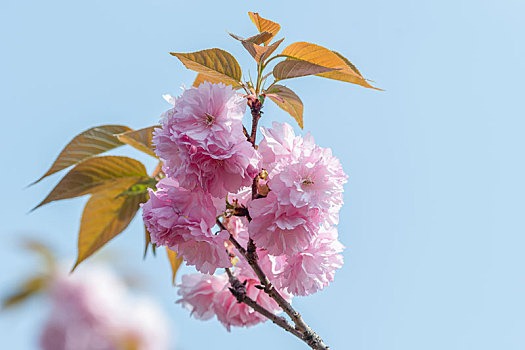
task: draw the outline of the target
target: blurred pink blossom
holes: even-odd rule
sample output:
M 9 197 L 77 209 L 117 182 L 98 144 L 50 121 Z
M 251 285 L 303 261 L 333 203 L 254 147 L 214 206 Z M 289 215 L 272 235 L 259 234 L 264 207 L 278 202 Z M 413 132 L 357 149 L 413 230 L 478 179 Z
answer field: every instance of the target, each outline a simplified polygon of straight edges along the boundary
M 43 350 L 123 350 L 131 348 L 139 350 L 168 350 L 170 345 L 170 335 L 169 322 L 165 317 L 158 305 L 143 297 L 131 297 L 122 281 L 118 279 L 108 270 L 98 266 L 90 266 L 90 268 L 83 267 L 70 275 L 65 271 L 57 274 L 52 278 L 51 293 L 52 303 L 51 312 L 47 320 L 40 339 L 40 345 Z

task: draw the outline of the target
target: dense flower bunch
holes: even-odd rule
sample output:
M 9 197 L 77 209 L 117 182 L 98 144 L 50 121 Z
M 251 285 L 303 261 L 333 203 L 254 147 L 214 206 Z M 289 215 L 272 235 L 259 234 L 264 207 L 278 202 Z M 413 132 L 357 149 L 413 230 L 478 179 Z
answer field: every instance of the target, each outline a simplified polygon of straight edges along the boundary
M 126 349 L 149 350 L 166 350 L 170 348 L 170 336 L 169 323 L 158 306 L 150 300 L 145 298 L 130 297 L 125 285 L 109 271 L 100 267 L 93 267 L 86 270 L 80 271 L 70 275 L 65 272 L 54 276 L 51 286 L 52 307 L 40 339 L 40 347 L 45 350 L 122 350 Z
M 317 146 L 311 135 L 296 136 L 291 126 L 274 122 L 272 128 L 261 128 L 263 139 L 257 147 L 249 141 L 242 122 L 248 98 L 238 94 L 229 86 L 205 82 L 198 87 L 185 90 L 181 97 L 172 100 L 174 107 L 163 114 L 160 129 L 156 129 L 153 139 L 157 154 L 164 164 L 163 171 L 165 176 L 150 193 L 150 199 L 143 207 L 143 217 L 154 244 L 166 246 L 181 255 L 188 265 L 193 265 L 202 273 L 183 276 L 179 294 L 181 298 L 178 302 L 190 309 L 194 317 L 205 320 L 215 316 L 229 330 L 231 326 L 252 326 L 267 319 L 245 304 L 239 303 L 230 290 L 231 277 L 225 274 L 214 275 L 217 268 L 231 268 L 233 277 L 245 283 L 246 295 L 272 313 L 281 312 L 280 307 L 260 286 L 260 281 L 245 258 L 229 240 L 237 242 L 245 249 L 251 244 L 256 247 L 259 265 L 282 296 L 290 302 L 292 295 L 307 295 L 317 292 L 333 281 L 335 271 L 343 266 L 342 245 L 338 240 L 337 228 L 338 214 L 343 203 L 343 187 L 347 178 L 338 159 L 333 156 L 330 149 Z

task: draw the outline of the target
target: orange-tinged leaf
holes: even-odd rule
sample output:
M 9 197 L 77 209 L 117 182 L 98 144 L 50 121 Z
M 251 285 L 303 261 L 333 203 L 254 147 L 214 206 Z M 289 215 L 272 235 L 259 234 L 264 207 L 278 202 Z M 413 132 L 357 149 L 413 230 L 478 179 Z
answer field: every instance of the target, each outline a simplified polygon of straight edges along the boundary
M 302 129 L 303 127 L 303 104 L 300 98 L 290 89 L 284 86 L 276 84 L 267 91 L 266 92 L 266 96 L 268 97 L 282 109 L 289 113 L 297 122 Z
M 198 73 L 192 85 L 193 87 L 197 87 L 201 84 L 206 81 L 213 83 L 219 83 L 222 81 L 219 79 L 213 78 L 205 75 L 201 73 Z M 228 85 L 232 85 L 230 84 L 225 84 Z
M 210 82 L 211 83 L 224 83 L 220 79 L 216 79 L 205 75 L 201 73 L 199 73 L 194 81 L 192 85 L 193 87 L 197 87 L 202 83 L 206 81 Z M 232 86 L 232 88 L 237 90 L 241 88 L 241 85 L 238 83 L 233 85 L 229 83 L 224 84 Z
M 177 272 L 182 263 L 183 262 L 182 257 L 178 257 L 177 253 L 173 251 L 168 248 L 166 248 L 167 255 L 172 269 L 172 281 L 173 285 L 175 284 L 175 280 Z
M 267 39 L 271 39 L 272 35 L 266 31 L 255 36 L 245 39 L 241 37 L 234 34 L 230 33 L 231 36 L 240 41 L 245 48 L 252 56 L 258 63 L 262 62 L 272 54 L 277 48 L 284 39 L 284 38 L 269 46 L 261 46 L 259 45 Z
M 37 183 L 46 177 L 71 166 L 79 163 L 86 159 L 123 145 L 113 134 L 121 133 L 132 130 L 129 127 L 120 125 L 102 125 L 87 130 L 74 137 L 65 147 L 61 152 L 55 161 L 46 173 L 32 184 Z
M 146 193 L 140 193 L 136 195 L 124 196 L 118 196 L 128 187 L 122 184 L 122 186 L 114 188 L 98 193 L 93 194 L 86 205 L 82 216 L 78 240 L 78 257 L 73 270 L 83 261 L 94 253 L 112 239 L 123 231 L 129 224 L 137 212 L 140 204 L 146 202 Z
M 145 247 L 144 251 L 143 258 L 146 258 L 149 246 L 152 245 L 152 249 L 154 256 L 155 254 L 155 245 L 153 244 L 151 244 L 151 237 L 149 232 L 146 226 L 144 226 L 145 232 Z
M 77 197 L 83 195 L 117 187 L 122 187 L 121 183 L 128 184 L 126 188 L 137 182 L 145 180 L 149 178 L 143 164 L 135 159 L 119 156 L 103 156 L 88 159 L 74 167 L 56 186 L 46 198 L 32 210 L 53 201 Z
M 349 67 L 360 76 L 363 77 L 359 70 L 345 57 L 339 53 L 335 51 L 332 50 L 333 54 L 334 53 L 344 61 L 348 67 Z
M 226 84 L 235 86 L 239 85 L 242 78 L 242 73 L 239 64 L 231 54 L 223 50 L 216 48 L 190 53 L 169 53 L 178 58 L 184 64 L 186 68 L 193 70 L 215 80 Z
M 239 36 L 229 32 L 230 36 L 231 36 L 237 40 L 242 42 L 243 41 L 250 42 L 259 45 L 271 39 L 273 36 L 271 33 L 267 32 L 262 32 L 260 33 L 255 35 L 251 37 L 245 39 Z
M 287 79 L 328 72 L 335 70 L 334 68 L 329 68 L 305 61 L 294 59 L 288 59 L 281 62 L 276 65 L 273 70 L 273 74 L 276 79 L 279 80 Z
M 44 260 L 47 272 L 51 272 L 55 269 L 56 261 L 54 254 L 52 252 L 51 248 L 42 242 L 34 239 L 25 238 L 22 242 L 22 246 L 27 250 L 37 254 Z
M 6 309 L 16 305 L 26 300 L 30 297 L 35 295 L 38 292 L 45 288 L 47 284 L 47 278 L 44 276 L 38 276 L 29 279 L 22 284 L 18 289 L 18 290 L 5 298 L 2 303 L 2 309 Z
M 288 57 L 306 61 L 329 68 L 342 69 L 347 69 L 352 72 L 348 73 L 358 76 L 353 70 L 349 69 L 345 62 L 336 54 L 330 50 L 318 45 L 304 42 L 298 42 L 292 44 L 285 48 L 281 54 Z
M 271 40 L 279 31 L 281 27 L 280 26 L 280 25 L 270 20 L 262 18 L 258 13 L 250 12 L 248 12 L 249 15 L 252 21 L 255 25 L 260 33 L 265 32 L 268 32 L 272 34 L 271 38 L 264 42 L 267 45 Z
M 134 130 L 119 134 L 116 135 L 118 140 L 135 148 L 138 150 L 143 152 L 156 158 L 158 158 L 154 152 L 154 147 L 152 143 L 153 134 L 154 128 L 161 128 L 157 125 L 137 130 Z
M 270 57 L 270 56 L 278 47 L 284 40 L 284 38 L 281 39 L 266 47 L 268 49 L 261 55 L 260 60 L 260 62 L 263 62 Z
M 323 66 L 337 69 L 339 70 L 316 74 L 318 76 L 353 83 L 365 87 L 380 90 L 372 86 L 363 78 L 358 70 L 351 64 L 347 64 L 348 60 L 341 55 L 321 46 L 304 42 L 298 42 L 290 45 L 284 49 L 281 55 L 291 58 L 303 60 Z

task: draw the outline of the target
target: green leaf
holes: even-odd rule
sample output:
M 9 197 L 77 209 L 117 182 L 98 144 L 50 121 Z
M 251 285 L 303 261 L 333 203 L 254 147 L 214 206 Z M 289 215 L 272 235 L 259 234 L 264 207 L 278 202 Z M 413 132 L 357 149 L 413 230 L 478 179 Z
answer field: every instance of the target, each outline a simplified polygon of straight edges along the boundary
M 348 60 L 343 57 L 339 54 L 321 46 L 305 42 L 298 42 L 290 45 L 284 49 L 281 55 L 291 58 L 302 60 L 329 68 L 333 68 L 338 70 L 316 74 L 318 76 L 341 81 L 353 83 L 361 86 L 378 90 L 382 90 L 372 86 L 362 77 L 360 72 L 351 64 L 347 64 Z
M 178 257 L 177 252 L 173 251 L 168 248 L 166 248 L 167 255 L 172 269 L 172 284 L 175 285 L 175 280 L 177 272 L 181 265 L 183 261 L 182 257 Z
M 141 162 L 127 157 L 117 156 L 102 156 L 88 159 L 74 167 L 56 186 L 46 198 L 32 210 L 53 201 L 77 197 L 90 193 L 98 192 L 116 187 L 121 188 L 123 184 L 127 184 L 121 192 L 125 190 L 131 185 L 149 178 L 147 174 L 144 166 Z
M 235 86 L 239 85 L 242 78 L 242 73 L 239 64 L 231 54 L 223 50 L 216 48 L 190 53 L 169 53 L 172 55 L 177 57 L 185 66 L 187 68 L 201 73 L 205 76 L 226 84 Z
M 20 286 L 17 291 L 6 297 L 3 301 L 2 305 L 2 309 L 6 309 L 14 306 L 26 300 L 30 297 L 34 295 L 46 287 L 47 283 L 47 278 L 44 276 L 39 276 L 28 279 Z
M 156 185 L 158 181 L 154 178 L 149 177 L 143 180 L 141 180 L 132 184 L 131 186 L 117 196 L 127 196 L 140 194 L 144 193 L 148 193 L 148 189 L 152 189 L 156 190 Z
M 277 80 L 281 80 L 305 76 L 318 74 L 336 70 L 332 68 L 329 68 L 305 61 L 294 59 L 288 59 L 281 62 L 276 65 L 273 70 L 273 75 Z
M 129 224 L 139 209 L 140 203 L 144 203 L 147 198 L 146 192 L 135 195 L 125 196 L 118 196 L 127 188 L 123 186 L 114 188 L 101 192 L 93 194 L 85 206 L 82 217 L 81 222 L 78 240 L 78 257 L 73 270 L 83 261 L 123 231 Z
M 276 84 L 267 91 L 266 92 L 266 96 L 268 97 L 282 109 L 289 113 L 297 122 L 302 130 L 303 126 L 303 104 L 300 98 L 290 89 L 284 86 Z
M 113 134 L 121 133 L 132 130 L 129 127 L 120 125 L 103 125 L 89 129 L 74 137 L 61 152 L 55 161 L 49 169 L 44 175 L 30 185 L 36 184 L 44 178 L 66 168 L 79 163 L 86 159 L 115 148 L 124 144 L 118 140 Z
M 280 25 L 270 20 L 262 18 L 258 13 L 254 12 L 248 12 L 249 15 L 252 21 L 255 25 L 260 33 L 264 32 L 268 32 L 272 34 L 272 35 L 269 39 L 264 42 L 267 45 L 271 40 L 279 31 L 281 27 L 280 26 Z
M 154 152 L 154 147 L 152 143 L 153 134 L 154 128 L 160 128 L 160 125 L 153 126 L 137 130 L 127 131 L 127 132 L 115 135 L 120 142 L 130 145 L 138 150 L 143 152 L 156 158 L 158 158 Z

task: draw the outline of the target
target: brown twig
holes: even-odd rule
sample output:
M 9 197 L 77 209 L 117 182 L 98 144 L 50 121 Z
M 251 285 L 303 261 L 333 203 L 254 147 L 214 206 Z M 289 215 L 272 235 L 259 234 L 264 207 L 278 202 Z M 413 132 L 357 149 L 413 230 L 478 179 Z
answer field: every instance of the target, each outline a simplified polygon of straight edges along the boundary
M 321 350 L 328 350 L 329 348 L 323 341 L 319 335 L 308 326 L 302 317 L 280 293 L 273 285 L 260 266 L 258 262 L 258 258 L 254 242 L 250 239 L 246 250 L 235 238 L 222 223 L 221 221 L 217 219 L 218 226 L 223 230 L 229 232 L 230 236 L 230 240 L 235 247 L 246 260 L 256 274 L 264 290 L 271 298 L 275 300 L 282 309 L 291 319 L 295 325 L 295 329 L 301 334 L 300 338 L 308 344 L 312 349 Z
M 249 297 L 246 292 L 246 280 L 243 284 L 236 276 L 234 276 L 229 268 L 225 269 L 229 277 L 231 288 L 229 288 L 230 292 L 234 295 L 239 303 L 244 303 L 273 322 L 275 324 L 287 331 L 291 333 L 300 339 L 302 339 L 302 334 L 298 331 L 284 318 L 276 315 L 271 312 L 259 304 L 254 300 Z

